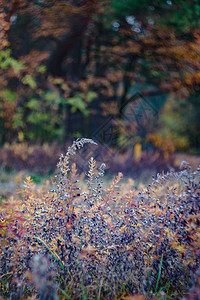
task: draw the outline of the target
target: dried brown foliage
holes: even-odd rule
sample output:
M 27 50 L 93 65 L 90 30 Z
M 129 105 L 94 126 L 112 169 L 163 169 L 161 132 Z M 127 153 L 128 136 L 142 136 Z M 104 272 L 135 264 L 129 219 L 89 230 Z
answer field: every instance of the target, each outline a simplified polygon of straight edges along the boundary
M 10 144 L 6 143 L 0 150 L 0 164 L 3 169 L 8 170 L 22 170 L 26 169 L 29 170 L 34 171 L 39 174 L 44 175 L 49 173 L 55 170 L 57 161 L 61 152 L 61 148 L 52 143 L 52 145 L 48 144 L 43 144 L 42 146 L 38 145 L 29 145 L 26 143 L 14 143 Z

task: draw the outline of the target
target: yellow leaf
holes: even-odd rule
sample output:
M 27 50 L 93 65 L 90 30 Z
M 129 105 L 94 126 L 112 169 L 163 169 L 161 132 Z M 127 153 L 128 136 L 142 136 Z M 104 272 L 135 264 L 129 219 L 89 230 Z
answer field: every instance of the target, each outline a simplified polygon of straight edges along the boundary
M 137 143 L 134 147 L 134 158 L 136 162 L 140 162 L 142 154 L 142 148 L 141 144 Z
M 176 248 L 179 252 L 184 253 L 186 252 L 186 250 L 184 246 L 183 245 L 179 245 L 177 246 L 176 247 Z

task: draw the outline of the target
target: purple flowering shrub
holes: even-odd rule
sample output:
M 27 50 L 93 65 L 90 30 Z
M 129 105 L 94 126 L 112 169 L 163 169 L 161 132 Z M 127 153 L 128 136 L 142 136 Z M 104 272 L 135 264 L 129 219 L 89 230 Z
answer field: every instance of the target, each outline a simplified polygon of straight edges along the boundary
M 89 162 L 89 168 L 86 179 L 87 188 L 80 183 L 76 164 L 70 161 L 79 149 L 86 143 L 96 144 L 90 139 L 82 139 L 74 142 L 65 155 L 61 155 L 58 164 L 59 172 L 54 183 L 54 187 L 51 191 L 49 186 L 37 188 L 32 182 L 31 177 L 27 178 L 24 189 L 13 199 L 6 203 L 1 204 L 0 225 L 1 261 L 0 265 L 1 293 L 5 297 L 14 299 L 35 295 L 41 299 L 128 299 L 128 296 L 140 294 L 149 299 L 166 295 L 172 299 L 180 299 L 199 283 L 200 237 L 199 217 L 200 213 L 200 168 L 193 172 L 187 163 L 183 161 L 180 172 L 171 171 L 166 174 L 159 174 L 153 180 L 152 184 L 140 191 L 129 185 L 124 188 L 120 189 L 121 172 L 112 181 L 108 187 L 104 188 L 103 178 L 105 165 L 98 166 L 92 157 Z

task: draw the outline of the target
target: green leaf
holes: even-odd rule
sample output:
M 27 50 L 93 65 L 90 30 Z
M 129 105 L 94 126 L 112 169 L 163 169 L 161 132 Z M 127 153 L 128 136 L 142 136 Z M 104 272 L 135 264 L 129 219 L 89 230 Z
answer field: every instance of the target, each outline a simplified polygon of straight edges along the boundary
M 72 135 L 74 139 L 75 137 L 77 139 L 78 138 L 82 138 L 82 134 L 78 131 L 75 132 L 74 131 Z
M 2 58 L 6 58 L 10 57 L 11 53 L 11 49 L 6 49 L 8 50 L 4 50 L 0 51 L 0 61 Z
M 46 66 L 44 65 L 42 65 L 38 67 L 37 70 L 38 72 L 42 74 L 46 72 Z
M 15 74 L 19 74 L 21 70 L 25 69 L 24 68 L 24 64 L 21 62 L 12 58 L 10 58 L 10 65 L 14 70 Z
M 71 106 L 71 112 L 74 113 L 78 110 L 82 112 L 85 117 L 86 115 L 86 118 L 89 114 L 89 109 L 88 111 L 87 106 L 83 99 L 81 98 L 79 94 L 78 94 L 75 96 L 67 99 L 66 103 Z
M 5 69 L 9 67 L 10 65 L 10 58 L 8 58 L 4 59 L 3 62 L 2 60 L 0 65 L 2 69 Z
M 36 82 L 32 76 L 28 74 L 24 76 L 22 80 L 23 84 L 27 84 L 28 85 L 33 89 L 35 89 L 37 86 Z
M 14 102 L 16 99 L 16 93 L 6 89 L 4 90 L 0 93 L 1 96 L 2 94 L 2 97 L 6 100 L 10 102 Z
M 23 62 L 17 60 L 10 56 L 11 54 L 11 52 L 9 48 L 8 50 L 4 51 L 0 51 L 0 66 L 3 70 L 4 69 L 11 67 L 14 69 L 14 73 L 17 74 L 25 67 Z
M 91 102 L 97 97 L 97 94 L 95 92 L 91 91 L 87 93 L 86 96 L 86 101 L 90 103 Z
M 47 102 L 60 103 L 61 103 L 63 99 L 62 98 L 58 92 L 54 91 L 47 91 L 44 96 L 44 97 Z
M 30 123 L 37 125 L 38 125 L 47 121 L 47 122 L 49 121 L 49 117 L 48 114 L 45 114 L 41 112 L 36 111 L 38 112 L 34 112 L 29 115 L 27 119 Z
M 27 104 L 27 106 L 29 109 L 36 110 L 40 110 L 40 108 L 41 106 L 39 101 L 41 101 L 35 98 L 32 98 L 32 100 L 31 98 Z

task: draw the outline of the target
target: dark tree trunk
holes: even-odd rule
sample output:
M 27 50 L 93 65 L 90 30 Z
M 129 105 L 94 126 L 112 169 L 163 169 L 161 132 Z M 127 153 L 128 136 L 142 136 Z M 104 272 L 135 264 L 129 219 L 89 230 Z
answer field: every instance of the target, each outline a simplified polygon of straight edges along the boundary
M 75 46 L 73 48 L 70 54 L 70 62 L 67 67 L 67 72 L 69 79 L 70 79 L 74 82 L 78 82 L 79 81 L 81 77 L 81 73 L 82 69 L 81 70 L 82 54 L 82 38 L 80 38 L 77 42 Z
M 129 89 L 131 86 L 131 82 L 129 73 L 132 72 L 133 72 L 133 68 L 135 68 L 136 62 L 138 58 L 138 56 L 130 55 L 127 60 L 127 63 L 124 75 L 123 82 L 123 93 L 120 99 L 119 104 L 119 116 L 120 118 L 121 110 L 124 106 L 127 100 L 127 96 Z
M 71 50 L 75 47 L 76 47 L 82 36 L 87 28 L 89 22 L 94 11 L 94 9 L 98 1 L 91 0 L 85 1 L 84 0 L 84 4 L 80 6 L 80 0 L 79 2 L 78 0 L 79 4 L 73 3 L 75 6 L 79 6 L 82 8 L 82 14 L 77 16 L 78 15 L 72 15 L 72 16 L 69 21 L 70 26 L 69 31 L 60 41 L 50 57 L 48 62 L 47 67 L 48 72 L 54 75 L 61 75 L 62 73 L 62 65 L 65 58 L 70 55 Z M 77 1 L 72 1 L 75 2 Z

